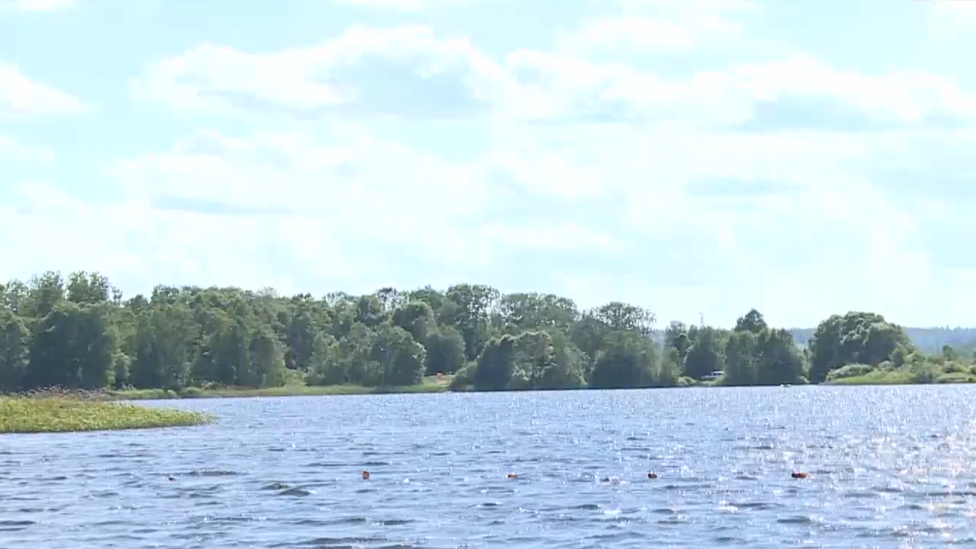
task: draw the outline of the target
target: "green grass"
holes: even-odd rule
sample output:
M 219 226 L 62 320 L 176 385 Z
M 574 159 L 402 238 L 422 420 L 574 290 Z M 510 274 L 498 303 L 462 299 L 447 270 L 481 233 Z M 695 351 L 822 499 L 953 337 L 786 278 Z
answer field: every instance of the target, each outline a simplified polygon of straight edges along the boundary
M 59 394 L 37 394 L 20 396 L 0 396 L 0 433 L 22 433 L 65 432 L 138 429 L 200 425 L 208 422 L 213 418 L 206 414 L 184 411 L 150 408 L 115 402 L 107 402 L 79 395 Z
M 145 400 L 191 398 L 227 398 L 260 397 L 314 396 L 409 393 L 439 393 L 448 391 L 453 376 L 428 376 L 420 385 L 388 387 L 368 387 L 352 385 L 309 386 L 299 381 L 290 383 L 283 386 L 263 389 L 230 387 L 218 388 L 207 388 L 189 387 L 178 392 L 170 390 L 148 390 L 130 389 L 105 391 L 102 395 L 113 400 Z
M 907 371 L 891 370 L 877 370 L 865 374 L 828 380 L 823 384 L 828 385 L 899 385 L 916 384 L 913 374 Z
M 976 378 L 973 374 L 962 372 L 934 372 L 930 381 L 921 379 L 918 373 L 903 369 L 895 370 L 877 370 L 859 375 L 828 380 L 824 385 L 905 385 L 928 384 L 947 384 L 970 383 L 976 382 Z
M 960 372 L 947 372 L 939 375 L 935 378 L 934 383 L 941 384 L 956 384 L 961 383 L 965 384 L 972 383 L 976 383 L 976 376 L 970 373 Z

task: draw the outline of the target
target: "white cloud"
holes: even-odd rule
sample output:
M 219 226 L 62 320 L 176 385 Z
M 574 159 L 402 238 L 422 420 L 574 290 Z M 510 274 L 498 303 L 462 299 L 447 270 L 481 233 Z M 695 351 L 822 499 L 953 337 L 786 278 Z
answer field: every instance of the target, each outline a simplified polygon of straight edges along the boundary
M 0 0 L 0 11 L 6 9 L 10 9 L 27 12 L 46 12 L 69 8 L 77 5 L 77 0 Z
M 455 165 L 347 128 L 325 140 L 309 135 L 260 135 L 238 140 L 207 133 L 167 154 L 142 156 L 120 165 L 116 173 L 129 184 L 130 197 L 165 192 L 202 201 L 221 201 L 243 208 L 262 206 L 291 210 L 287 217 L 317 240 L 292 239 L 285 246 L 297 254 L 323 243 L 352 276 L 396 269 L 403 259 L 362 258 L 363 242 L 399 246 L 408 254 L 425 254 L 426 271 L 452 273 L 471 265 L 511 269 L 512 254 L 531 254 L 555 282 L 584 304 L 606 298 L 608 285 L 638 301 L 656 302 L 667 288 L 698 286 L 697 293 L 727 299 L 700 289 L 717 285 L 741 288 L 742 309 L 760 305 L 786 318 L 791 315 L 779 297 L 786 288 L 837 286 L 846 290 L 829 296 L 798 297 L 790 304 L 823 316 L 845 307 L 874 308 L 902 284 L 929 285 L 936 269 L 920 240 L 920 217 L 906 214 L 876 170 L 878 158 L 927 159 L 911 149 L 921 139 L 976 143 L 970 134 L 943 134 L 933 138 L 920 129 L 931 120 L 976 118 L 976 100 L 948 80 L 931 74 L 904 71 L 869 74 L 835 67 L 812 55 L 786 51 L 776 62 L 744 62 L 670 79 L 620 60 L 586 58 L 587 53 L 613 33 L 619 43 L 634 42 L 658 27 L 672 46 L 694 48 L 704 39 L 733 38 L 740 30 L 729 16 L 758 13 L 746 2 L 622 2 L 621 18 L 585 27 L 577 37 L 563 34 L 561 51 L 517 50 L 496 58 L 460 38 L 442 36 L 423 26 L 382 29 L 356 27 L 318 46 L 254 55 L 208 44 L 153 65 L 134 86 L 138 95 L 185 111 L 245 114 L 250 110 L 277 109 L 291 113 L 389 113 L 374 93 L 380 88 L 397 89 L 402 111 L 429 97 L 411 94 L 417 84 L 441 76 L 458 86 L 449 100 L 467 104 L 462 116 L 486 122 L 491 135 L 478 159 Z M 863 124 L 900 125 L 900 132 L 823 131 L 800 129 L 748 133 L 729 130 L 770 115 L 762 108 L 790 101 L 818 102 L 842 110 Z M 568 275 L 544 258 L 571 251 L 577 258 L 616 257 L 645 280 L 613 278 L 584 271 Z M 678 296 L 657 303 L 663 314 L 686 315 Z M 208 143 L 222 154 L 204 157 L 192 151 Z M 313 253 L 307 264 L 315 273 L 329 271 L 327 264 L 316 265 Z M 374 80 L 392 71 L 403 80 Z M 348 204 L 366 204 L 367 213 L 350 210 Z
M 4 274 L 26 276 L 53 268 L 65 271 L 98 269 L 130 291 L 150 291 L 152 285 L 161 282 L 185 283 L 199 281 L 256 288 L 273 284 L 286 293 L 291 289 L 287 277 L 271 273 L 267 253 L 280 236 L 274 223 L 261 219 L 190 215 L 156 211 L 136 203 L 99 204 L 84 201 L 35 181 L 16 188 L 17 193 L 0 204 L 0 249 L 4 250 Z M 219 258 L 212 254 L 219 249 Z
M 733 15 L 761 13 L 761 9 L 755 3 L 742 0 L 709 0 L 704 2 L 696 0 L 615 0 L 619 7 L 619 14 L 591 18 L 585 21 L 580 28 L 572 32 L 561 32 L 558 39 L 558 46 L 560 50 L 577 54 L 586 54 L 601 51 L 627 54 L 653 52 L 682 52 L 689 51 L 705 43 L 741 40 L 744 36 L 742 25 L 733 19 Z
M 394 143 L 380 141 L 354 129 L 335 129 L 327 140 L 317 142 L 312 136 L 299 134 L 259 134 L 246 138 L 230 138 L 214 132 L 202 132 L 193 138 L 179 143 L 170 153 L 142 155 L 132 160 L 120 162 L 111 172 L 125 184 L 128 197 L 143 202 L 164 197 L 219 202 L 231 207 L 272 209 L 302 216 L 327 216 L 343 227 L 365 237 L 401 240 L 413 238 L 409 230 L 422 228 L 410 219 L 423 220 L 423 226 L 460 219 L 477 213 L 488 198 L 482 181 L 472 174 Z M 350 209 L 349 204 L 366 204 L 367 212 Z M 406 172 L 410 185 L 401 182 Z M 440 238 L 439 234 L 431 233 L 425 236 Z
M 338 4 L 358 7 L 390 9 L 405 11 L 418 11 L 424 8 L 424 0 L 334 0 L 334 3 Z
M 86 107 L 79 99 L 45 84 L 34 81 L 22 74 L 17 66 L 0 60 L 0 118 L 39 115 L 51 115 L 76 113 L 84 111 Z
M 54 159 L 53 152 L 41 148 L 25 145 L 13 138 L 4 134 L 0 134 L 0 157 L 6 157 L 4 162 L 17 161 L 35 161 L 40 160 L 45 161 Z
M 209 131 L 181 143 L 169 153 L 143 155 L 117 164 L 110 174 L 124 185 L 126 199 L 147 208 L 164 201 L 181 204 L 185 210 L 216 204 L 242 213 L 236 217 L 258 217 L 284 224 L 271 232 L 273 239 L 281 239 L 281 249 L 300 255 L 316 250 L 306 267 L 320 273 L 334 270 L 347 254 L 379 245 L 414 250 L 459 262 L 477 263 L 477 250 L 468 245 L 459 229 L 492 204 L 483 180 L 476 173 L 409 150 L 397 144 L 380 141 L 353 129 L 339 129 L 323 140 L 300 134 L 260 134 L 244 138 L 230 138 Z M 349 277 L 372 262 L 350 261 Z M 318 253 L 321 246 L 339 251 L 327 254 Z M 194 214 L 203 219 L 226 216 Z
M 275 110 L 306 115 L 347 109 L 356 114 L 414 112 L 420 116 L 439 117 L 449 114 L 470 117 L 494 116 L 497 121 L 631 121 L 638 119 L 677 121 L 705 126 L 739 124 L 753 120 L 757 101 L 774 102 L 789 98 L 827 101 L 875 122 L 916 123 L 932 116 L 976 117 L 976 98 L 962 92 L 950 81 L 930 74 L 909 72 L 870 74 L 836 69 L 811 55 L 791 54 L 776 62 L 734 64 L 722 70 L 696 72 L 690 77 L 669 80 L 620 62 L 594 63 L 578 55 L 518 49 L 499 61 L 475 48 L 466 39 L 438 37 L 429 27 L 414 26 L 389 29 L 355 27 L 320 46 L 287 50 L 274 54 L 251 54 L 209 44 L 154 64 L 134 85 L 138 97 L 167 103 L 181 109 L 240 111 Z M 438 77 L 450 92 L 435 97 L 425 85 Z M 385 78 L 392 72 L 401 80 Z M 390 90 L 399 90 L 395 102 Z
M 134 93 L 140 98 L 168 103 L 180 108 L 200 109 L 229 108 L 283 108 L 293 111 L 306 111 L 333 107 L 370 99 L 364 96 L 367 85 L 336 74 L 378 59 L 397 63 L 418 81 L 428 80 L 449 71 L 457 71 L 472 89 L 478 90 L 499 76 L 493 64 L 464 38 L 439 39 L 429 27 L 409 26 L 386 30 L 354 26 L 341 35 L 316 47 L 296 48 L 273 54 L 252 54 L 209 44 L 202 45 L 180 56 L 165 59 L 151 66 L 144 77 L 133 82 Z M 383 79 L 390 66 L 382 66 L 369 75 L 374 82 L 372 91 L 390 93 L 390 87 L 401 83 Z
M 350 6 L 362 8 L 383 9 L 407 12 L 417 12 L 429 9 L 449 7 L 458 7 L 473 4 L 477 2 L 488 1 L 498 3 L 510 0 L 331 0 L 334 4 Z
M 667 21 L 654 18 L 624 17 L 608 17 L 589 21 L 578 31 L 571 33 L 563 33 L 559 40 L 559 48 L 564 51 L 580 53 L 607 48 L 621 48 L 657 51 L 657 50 L 676 51 L 693 49 L 698 43 L 699 38 L 691 30 Z
M 942 41 L 955 39 L 961 36 L 971 36 L 976 26 L 976 3 L 968 1 L 931 1 L 929 8 L 929 24 L 930 32 L 935 39 Z
M 232 284 L 255 288 L 271 285 L 282 291 L 368 291 L 387 283 L 444 285 L 504 271 L 551 282 L 541 289 L 564 292 L 586 306 L 616 298 L 649 305 L 664 318 L 687 318 L 694 311 L 762 309 L 770 318 L 817 318 L 849 308 L 878 309 L 904 319 L 932 295 L 913 295 L 891 304 L 905 284 L 929 288 L 938 274 L 918 238 L 920 221 L 894 204 L 883 180 L 871 175 L 874 159 L 912 153 L 914 141 L 931 135 L 812 132 L 740 134 L 671 129 L 642 130 L 620 126 L 597 128 L 499 128 L 483 158 L 457 164 L 374 137 L 355 126 L 336 125 L 328 132 L 255 133 L 238 138 L 207 130 L 179 142 L 170 150 L 119 160 L 106 175 L 121 185 L 112 204 L 95 204 L 37 184 L 21 186 L 20 194 L 0 206 L 0 247 L 9 259 L 4 272 L 29 274 L 55 265 L 65 270 L 97 267 L 132 291 L 148 291 L 153 283 Z M 724 180 L 772 184 L 750 195 L 741 184 L 723 188 L 700 184 Z M 976 144 L 972 131 L 942 136 L 948 142 Z M 515 196 L 496 186 L 498 170 L 508 174 Z M 551 152 L 537 159 L 525 143 Z M 559 184 L 575 189 L 590 188 L 590 193 L 560 192 Z M 528 204 L 537 206 L 526 218 L 515 215 Z M 931 222 L 954 215 L 942 207 Z M 717 287 L 736 288 L 735 295 L 721 295 Z M 558 260 L 572 256 L 572 270 Z
M 755 12 L 761 8 L 756 3 L 750 0 L 610 0 L 610 4 L 615 4 L 628 13 L 645 14 L 654 14 L 667 13 L 686 18 L 707 17 L 737 12 Z
M 485 225 L 481 230 L 481 234 L 495 240 L 506 252 L 521 251 L 563 252 L 574 251 L 591 254 L 598 252 L 602 255 L 609 253 L 617 254 L 624 251 L 624 246 L 611 235 L 604 232 L 584 228 L 569 220 L 556 223 L 542 223 L 514 224 L 498 220 Z
M 974 132 L 827 132 L 728 133 L 612 126 L 579 128 L 537 129 L 535 135 L 499 136 L 494 155 L 519 160 L 506 164 L 517 170 L 514 181 L 553 181 L 552 187 L 533 187 L 554 199 L 574 196 L 584 208 L 573 213 L 576 219 L 599 219 L 613 227 L 607 233 L 623 250 L 610 275 L 587 273 L 583 264 L 569 272 L 553 268 L 552 276 L 572 295 L 589 303 L 615 297 L 652 304 L 663 316 L 686 318 L 694 306 L 706 311 L 757 307 L 779 319 L 803 317 L 814 319 L 853 308 L 880 310 L 901 319 L 918 319 L 918 311 L 933 299 L 953 299 L 948 288 L 939 297 L 916 293 L 891 302 L 890 295 L 904 295 L 904 288 L 930 288 L 946 267 L 933 264 L 933 246 L 958 247 L 950 242 L 935 243 L 923 240 L 924 225 L 944 227 L 952 234 L 968 230 L 958 222 L 966 208 L 958 201 L 940 214 L 922 218 L 876 170 L 893 158 L 911 158 L 919 162 L 931 162 L 925 151 L 915 152 L 918 143 L 935 141 L 966 147 L 976 146 Z M 593 242 L 578 257 L 594 257 L 607 247 Z M 532 139 L 549 154 L 534 162 L 536 150 L 523 148 Z M 920 180 L 914 184 L 930 188 L 947 182 Z M 736 288 L 733 295 L 714 293 L 713 288 Z M 582 195 L 574 191 L 586 184 L 590 192 Z M 559 184 L 574 190 L 561 194 Z M 618 205 L 622 210 L 609 209 L 606 204 Z M 551 179 L 541 173 L 559 175 Z
M 873 117 L 908 122 L 914 122 L 929 114 L 946 114 L 965 117 L 976 117 L 976 98 L 961 91 L 949 80 L 927 73 L 903 71 L 893 71 L 886 74 L 873 75 L 855 71 L 835 70 L 825 63 L 810 56 L 796 56 L 781 62 L 757 66 L 734 67 L 731 87 L 737 87 L 757 99 L 774 100 L 789 95 L 826 98 L 845 103 Z
M 734 64 L 722 70 L 697 72 L 689 78 L 668 80 L 623 64 L 593 64 L 583 59 L 548 53 L 523 51 L 512 54 L 506 61 L 505 68 L 517 74 L 527 74 L 539 83 L 517 83 L 506 107 L 516 110 L 518 118 L 549 118 L 597 113 L 612 119 L 651 117 L 661 120 L 678 120 L 708 125 L 723 125 L 745 122 L 753 118 L 755 102 L 799 98 L 821 99 L 851 108 L 877 121 L 916 122 L 926 116 L 943 114 L 976 118 L 976 98 L 965 94 L 946 79 L 925 73 L 897 72 L 875 75 L 836 69 L 809 55 L 794 55 L 777 62 Z
M 94 203 L 36 183 L 22 185 L 0 208 L 0 247 L 11 260 L 4 265 L 5 273 L 33 273 L 58 265 L 63 270 L 98 268 L 134 290 L 150 291 L 146 282 L 228 284 L 256 287 L 273 285 L 281 291 L 330 290 L 372 291 L 392 275 L 409 278 L 409 265 L 421 265 L 424 271 L 415 284 L 457 282 L 451 275 L 459 270 L 490 269 L 506 254 L 519 249 L 545 252 L 554 246 L 564 250 L 614 247 L 611 237 L 578 221 L 536 219 L 517 232 L 503 222 L 507 206 L 473 164 L 454 165 L 370 136 L 354 128 L 340 127 L 328 135 L 256 133 L 242 138 L 206 131 L 178 143 L 172 150 L 118 161 L 106 175 L 121 186 L 110 204 Z M 430 280 L 429 269 L 441 269 L 444 280 Z
M 203 130 L 166 149 L 118 159 L 105 175 L 121 186 L 116 203 L 99 205 L 38 186 L 0 207 L 0 248 L 17 258 L 12 270 L 28 273 L 52 266 L 101 269 L 116 277 L 138 281 L 275 286 L 282 291 L 370 290 L 393 279 L 442 285 L 483 276 L 548 281 L 586 306 L 614 298 L 650 305 L 665 318 L 687 318 L 696 308 L 744 311 L 756 305 L 772 318 L 819 318 L 849 308 L 880 309 L 909 317 L 926 302 L 976 300 L 964 288 L 904 296 L 904 286 L 931 287 L 948 271 L 935 263 L 922 235 L 927 226 L 949 225 L 964 210 L 956 202 L 911 210 L 880 166 L 929 167 L 934 163 L 930 148 L 946 143 L 970 151 L 976 144 L 972 133 L 924 130 L 934 122 L 976 119 L 976 100 L 948 79 L 920 72 L 859 72 L 792 49 L 778 50 L 761 62 L 745 59 L 721 68 L 663 76 L 630 56 L 695 50 L 710 42 L 726 45 L 749 38 L 741 21 L 764 14 L 751 2 L 728 0 L 616 0 L 618 11 L 559 36 L 553 49 L 488 53 L 461 37 L 417 25 L 386 29 L 358 26 L 317 45 L 256 54 L 208 43 L 153 64 L 132 85 L 133 94 L 218 126 L 230 117 L 237 132 Z M 35 87 L 13 67 L 0 65 L 0 79 L 20 87 L 0 86 L 0 113 L 73 112 L 81 103 L 51 88 Z M 835 109 L 871 132 L 814 131 L 822 114 L 809 105 Z M 389 0 L 388 9 L 417 10 L 449 1 Z M 476 132 L 478 145 L 451 161 L 445 149 L 469 139 Z M 800 104 L 784 124 L 774 107 Z M 426 119 L 465 118 L 465 124 L 431 124 Z M 404 143 L 381 136 L 393 126 Z M 414 117 L 406 125 L 386 115 Z M 765 131 L 743 131 L 752 122 Z M 43 246 L 62 239 L 63 247 Z

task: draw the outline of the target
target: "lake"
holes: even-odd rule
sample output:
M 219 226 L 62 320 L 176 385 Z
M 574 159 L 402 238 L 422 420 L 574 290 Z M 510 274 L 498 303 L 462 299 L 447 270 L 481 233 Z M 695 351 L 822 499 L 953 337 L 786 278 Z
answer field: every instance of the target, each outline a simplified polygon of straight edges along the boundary
M 141 404 L 211 411 L 219 420 L 211 426 L 130 432 L 0 436 L 0 547 L 7 549 L 205 548 L 500 547 L 542 548 L 719 547 L 781 548 L 795 546 L 850 548 L 976 546 L 976 386 L 916 386 L 912 387 L 798 387 L 472 394 L 434 394 L 192 400 Z M 809 479 L 792 479 L 793 469 L 810 472 Z

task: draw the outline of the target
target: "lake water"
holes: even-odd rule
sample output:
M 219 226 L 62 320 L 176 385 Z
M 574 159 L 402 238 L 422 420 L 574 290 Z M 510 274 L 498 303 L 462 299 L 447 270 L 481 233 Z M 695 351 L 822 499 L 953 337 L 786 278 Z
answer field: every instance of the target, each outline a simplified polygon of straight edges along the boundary
M 570 548 L 721 547 L 779 548 L 795 546 L 853 548 L 976 546 L 976 387 L 819 387 L 313 397 L 177 401 L 146 404 L 212 411 L 220 420 L 205 427 L 111 433 L 0 436 L 0 547 L 7 549 L 205 548 L 476 547 Z M 792 469 L 810 472 L 809 479 L 791 479 Z

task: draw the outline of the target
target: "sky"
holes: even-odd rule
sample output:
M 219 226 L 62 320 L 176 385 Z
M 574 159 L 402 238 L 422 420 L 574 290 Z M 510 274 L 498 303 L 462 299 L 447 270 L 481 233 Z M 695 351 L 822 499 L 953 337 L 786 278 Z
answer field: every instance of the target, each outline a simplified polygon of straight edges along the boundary
M 615 299 L 647 307 L 660 319 L 726 325 L 755 307 L 775 326 L 812 326 L 832 314 L 862 309 L 909 326 L 976 325 L 976 63 L 976 1 L 956 0 L 559 0 L 275 0 L 0 0 L 0 279 L 24 279 L 44 271 L 99 270 L 130 297 L 160 284 L 275 288 L 282 293 L 370 292 L 378 288 L 483 283 L 505 292 L 536 291 L 565 295 L 586 309 Z

